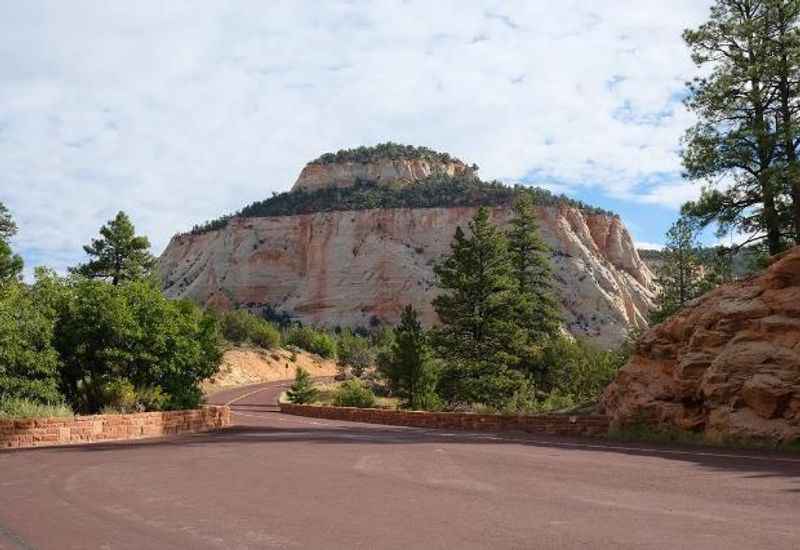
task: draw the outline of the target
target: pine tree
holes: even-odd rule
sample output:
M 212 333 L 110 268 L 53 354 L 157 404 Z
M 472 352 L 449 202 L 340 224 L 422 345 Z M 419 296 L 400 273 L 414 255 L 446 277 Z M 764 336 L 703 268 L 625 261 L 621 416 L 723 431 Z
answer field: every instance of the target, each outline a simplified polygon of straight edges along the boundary
M 287 396 L 290 401 L 296 404 L 303 404 L 312 403 L 316 398 L 318 394 L 318 390 L 314 387 L 311 375 L 303 368 L 297 366 L 294 383 L 287 392 Z
M 436 398 L 434 391 L 437 377 L 435 367 L 425 333 L 418 319 L 417 311 L 410 304 L 403 309 L 401 321 L 396 330 L 395 342 L 388 358 L 388 364 L 384 367 L 384 371 L 392 387 L 399 396 L 405 399 L 407 407 L 417 410 L 430 408 L 435 402 Z
M 517 286 L 514 276 L 514 269 L 505 236 L 489 219 L 489 211 L 482 206 L 469 224 L 470 236 L 466 236 L 462 229 L 458 226 L 451 247 L 451 254 L 434 267 L 438 286 L 443 292 L 432 301 L 442 325 L 434 333 L 436 346 L 443 357 L 458 361 L 489 361 L 508 366 L 516 364 L 519 359 L 513 354 L 514 342 L 520 335 L 516 315 Z
M 3 203 L 0 203 L 0 283 L 20 280 L 22 275 L 23 261 L 19 255 L 14 254 L 8 242 L 9 239 L 15 235 L 17 231 L 17 227 L 10 213 Z
M 784 249 L 788 214 L 781 187 L 775 176 L 779 154 L 779 141 L 774 130 L 773 114 L 777 106 L 777 94 L 773 93 L 773 51 L 769 42 L 769 11 L 762 0 L 717 0 L 712 7 L 710 20 L 697 29 L 684 31 L 684 38 L 692 53 L 692 57 L 697 66 L 709 71 L 709 76 L 695 79 L 689 86 L 689 95 L 685 105 L 699 117 L 698 123 L 687 132 L 683 160 L 687 178 L 715 183 L 727 175 L 724 189 L 707 187 L 699 200 L 685 205 L 682 213 L 692 216 L 704 225 L 717 222 L 723 234 L 732 228 L 751 235 L 752 240 L 765 238 L 771 255 Z
M 488 209 L 480 208 L 469 225 L 469 237 L 458 227 L 451 245 L 451 254 L 434 268 L 438 285 L 442 292 L 432 302 L 442 324 L 432 334 L 435 350 L 445 363 L 437 385 L 437 394 L 450 405 L 481 403 L 500 408 L 510 399 L 523 381 L 520 373 L 514 370 L 521 364 L 520 351 L 526 343 L 526 334 L 518 319 L 518 286 L 514 276 L 514 269 L 505 234 L 490 222 Z
M 85 252 L 93 259 L 87 263 L 77 266 L 72 271 L 90 278 L 110 279 L 113 285 L 126 281 L 142 279 L 148 275 L 155 265 L 155 260 L 149 252 L 150 243 L 145 236 L 135 236 L 135 229 L 129 218 L 124 212 L 120 211 L 116 216 L 100 229 L 101 238 L 92 240 L 90 245 L 84 246 Z
M 528 332 L 529 338 L 534 342 L 540 342 L 543 338 L 553 336 L 558 333 L 561 323 L 560 306 L 554 294 L 552 286 L 552 272 L 549 259 L 550 249 L 540 237 L 535 217 L 532 197 L 528 194 L 523 194 L 513 203 L 514 217 L 511 221 L 511 228 L 508 234 L 509 248 L 515 278 L 518 288 L 517 298 L 519 307 L 520 323 Z
M 798 159 L 797 148 L 800 143 L 800 79 L 800 31 L 797 26 L 800 22 L 800 0 L 765 0 L 765 7 L 770 27 L 768 33 L 768 71 L 778 96 L 777 101 L 776 128 L 779 138 L 784 165 L 781 170 L 781 177 L 784 189 L 791 197 L 792 203 L 791 218 L 794 228 L 794 241 L 800 244 L 800 163 Z
M 667 234 L 667 242 L 663 251 L 663 263 L 657 270 L 657 282 L 661 289 L 657 302 L 657 308 L 651 314 L 651 323 L 660 323 L 682 308 L 689 301 L 697 297 L 709 289 L 709 280 L 704 277 L 704 269 L 698 254 L 699 245 L 696 238 L 696 229 L 691 221 L 685 218 L 680 218 L 670 229 Z

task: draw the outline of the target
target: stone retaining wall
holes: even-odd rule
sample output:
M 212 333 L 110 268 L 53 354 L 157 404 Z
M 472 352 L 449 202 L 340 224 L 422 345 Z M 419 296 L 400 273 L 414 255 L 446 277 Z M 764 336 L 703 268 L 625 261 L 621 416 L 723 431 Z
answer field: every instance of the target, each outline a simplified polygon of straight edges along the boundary
M 0 420 L 0 448 L 22 448 L 85 443 L 116 440 L 136 439 L 210 430 L 231 426 L 231 414 L 228 406 L 207 406 L 199 409 L 178 411 L 153 412 L 119 415 L 78 416 L 69 418 L 47 418 L 16 420 Z
M 438 413 L 381 409 L 362 409 L 358 408 L 304 405 L 281 403 L 280 408 L 282 413 L 311 417 L 380 424 L 431 428 L 482 431 L 518 431 L 573 436 L 605 436 L 609 429 L 609 418 L 603 415 L 555 415 L 509 416 L 463 413 Z

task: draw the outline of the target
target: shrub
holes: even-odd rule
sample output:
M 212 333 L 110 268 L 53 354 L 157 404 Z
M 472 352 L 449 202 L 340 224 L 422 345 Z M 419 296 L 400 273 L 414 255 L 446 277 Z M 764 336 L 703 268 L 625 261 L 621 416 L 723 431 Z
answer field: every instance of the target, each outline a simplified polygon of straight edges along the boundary
M 135 389 L 133 385 L 130 381 L 123 379 L 116 379 L 105 383 L 103 386 L 103 397 L 104 401 L 101 410 L 105 413 L 131 413 L 137 410 L 137 398 Z
M 598 349 L 588 342 L 564 337 L 557 337 L 552 339 L 544 346 L 542 356 L 543 366 L 542 370 L 545 374 L 545 391 L 551 392 L 555 391 L 564 396 L 569 395 L 577 403 L 597 399 L 627 359 L 630 347 L 626 344 L 618 351 L 607 351 Z
M 370 408 L 375 406 L 376 402 L 376 398 L 374 394 L 364 383 L 357 379 L 352 379 L 342 383 L 335 393 L 333 402 L 335 406 L 349 407 Z
M 68 405 L 61 403 L 44 404 L 38 401 L 23 398 L 7 397 L 5 398 L 0 398 L 0 418 L 33 418 L 56 417 L 70 417 L 74 415 L 73 411 Z
M 52 344 L 54 324 L 54 314 L 43 301 L 41 296 L 19 283 L 12 282 L 0 285 L 0 397 L 28 400 L 41 403 L 59 403 L 64 400 L 58 388 L 60 363 L 58 355 Z
M 337 356 L 339 363 L 342 367 L 350 365 L 353 375 L 360 378 L 369 367 L 371 367 L 374 361 L 374 354 L 368 339 L 354 334 L 349 330 L 345 330 L 337 337 Z
M 297 404 L 304 404 L 311 403 L 316 399 L 318 392 L 314 387 L 312 379 L 310 375 L 305 369 L 298 367 L 295 373 L 295 380 L 286 395 L 291 402 Z
M 285 343 L 318 355 L 324 358 L 334 358 L 336 355 L 336 341 L 328 334 L 310 327 L 304 326 L 290 328 L 285 337 Z
M 280 345 L 280 332 L 269 322 L 252 314 L 245 310 L 234 310 L 223 314 L 221 320 L 223 337 L 230 342 L 237 344 L 248 343 L 266 349 L 271 349 Z

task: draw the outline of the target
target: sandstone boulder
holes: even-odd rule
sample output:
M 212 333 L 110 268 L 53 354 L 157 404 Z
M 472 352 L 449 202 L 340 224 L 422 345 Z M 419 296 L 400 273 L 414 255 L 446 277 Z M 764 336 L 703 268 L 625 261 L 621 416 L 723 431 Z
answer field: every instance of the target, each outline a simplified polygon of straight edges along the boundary
M 786 442 L 800 438 L 800 247 L 796 247 L 775 260 L 766 271 L 747 280 L 723 286 L 702 297 L 665 322 L 652 328 L 642 336 L 632 359 L 618 374 L 603 396 L 603 406 L 617 427 L 639 422 L 702 432 L 710 439 L 749 438 Z

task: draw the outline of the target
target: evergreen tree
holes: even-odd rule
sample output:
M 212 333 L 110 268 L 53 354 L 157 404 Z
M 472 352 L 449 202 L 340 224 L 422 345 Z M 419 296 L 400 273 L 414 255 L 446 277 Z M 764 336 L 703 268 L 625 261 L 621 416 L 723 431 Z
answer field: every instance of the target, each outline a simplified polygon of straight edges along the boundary
M 657 309 L 651 313 L 651 322 L 658 323 L 663 321 L 683 307 L 689 301 L 697 297 L 709 289 L 709 280 L 704 277 L 705 272 L 698 253 L 699 247 L 696 237 L 696 229 L 691 221 L 685 218 L 680 218 L 670 229 L 667 234 L 667 242 L 662 253 L 663 263 L 657 270 L 657 282 L 661 289 L 657 303 Z
M 529 338 L 536 343 L 546 337 L 553 336 L 559 331 L 561 320 L 560 307 L 552 289 L 552 274 L 549 257 L 550 249 L 540 237 L 534 213 L 534 205 L 531 195 L 523 194 L 513 203 L 514 217 L 511 221 L 511 228 L 508 234 L 509 248 L 514 274 L 518 288 L 517 298 L 521 325 L 528 331 Z
M 399 325 L 396 330 L 395 342 L 388 358 L 388 363 L 384 368 L 384 372 L 389 380 L 391 386 L 400 397 L 404 398 L 408 407 L 417 410 L 431 408 L 435 403 L 436 397 L 434 392 L 436 381 L 436 371 L 425 333 L 418 319 L 417 311 L 409 305 L 404 308 Z
M 519 322 L 518 307 L 518 287 L 506 237 L 489 219 L 489 210 L 480 208 L 469 225 L 469 237 L 458 227 L 451 245 L 451 254 L 434 268 L 441 294 L 434 299 L 433 304 L 442 325 L 432 332 L 433 342 L 438 354 L 445 362 L 437 387 L 437 394 L 450 404 L 482 403 L 499 408 L 512 397 L 522 380 L 522 375 L 512 369 L 520 366 L 520 351 L 526 343 L 526 334 Z
M 800 165 L 798 161 L 797 147 L 800 143 L 800 78 L 800 31 L 798 27 L 800 20 L 800 0 L 765 0 L 765 7 L 769 23 L 768 38 L 769 57 L 771 81 L 777 93 L 778 110 L 775 117 L 777 132 L 784 164 L 781 170 L 782 185 L 792 200 L 791 218 L 794 228 L 794 241 L 800 244 Z
M 771 255 L 780 252 L 785 246 L 788 211 L 776 173 L 779 151 L 773 115 L 777 107 L 777 94 L 773 93 L 774 50 L 771 46 L 769 12 L 763 0 L 716 0 L 711 10 L 710 20 L 697 29 L 684 31 L 684 38 L 691 50 L 693 61 L 710 74 L 690 83 L 686 106 L 698 116 L 699 122 L 687 132 L 683 160 L 687 178 L 715 183 L 725 176 L 727 185 L 724 189 L 705 188 L 700 200 L 684 206 L 683 214 L 692 216 L 705 225 L 717 221 L 723 234 L 732 228 L 751 235 L 753 240 L 765 238 Z
M 489 211 L 482 206 L 469 224 L 469 238 L 458 226 L 451 247 L 451 254 L 434 267 L 438 286 L 443 292 L 432 301 L 442 325 L 434 333 L 436 346 L 442 356 L 451 360 L 466 361 L 490 361 L 504 365 L 515 365 L 519 359 L 513 353 L 514 343 L 520 334 L 516 316 L 517 285 L 514 276 L 514 269 L 505 236 L 489 219 Z
M 8 242 L 9 239 L 15 235 L 17 231 L 17 227 L 10 213 L 3 203 L 0 203 L 0 283 L 20 280 L 22 275 L 23 261 L 19 255 L 14 254 Z
M 292 403 L 299 404 L 305 404 L 313 402 L 316 398 L 318 394 L 318 390 L 313 386 L 313 382 L 310 374 L 303 368 L 297 366 L 294 382 L 287 393 L 287 396 Z
M 72 271 L 90 278 L 110 279 L 113 285 L 126 281 L 142 279 L 148 275 L 155 265 L 155 260 L 149 252 L 150 243 L 146 237 L 135 235 L 135 229 L 129 218 L 124 212 L 120 211 L 116 216 L 100 229 L 101 238 L 92 240 L 91 244 L 84 247 L 85 252 L 93 259 L 87 263 L 77 266 Z

